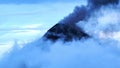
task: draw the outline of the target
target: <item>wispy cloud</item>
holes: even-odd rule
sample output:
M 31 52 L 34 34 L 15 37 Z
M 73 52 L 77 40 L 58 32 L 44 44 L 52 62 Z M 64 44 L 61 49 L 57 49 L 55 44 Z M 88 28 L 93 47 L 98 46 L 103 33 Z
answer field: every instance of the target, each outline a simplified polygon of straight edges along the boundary
M 76 5 L 80 5 L 81 4 L 80 3 L 76 2 L 69 2 L 65 3 L 60 2 L 56 3 L 49 3 L 33 4 L 20 4 L 22 5 L 14 4 L 0 4 L 0 10 L 1 8 L 0 15 L 0 32 L 1 30 L 0 35 L 0 39 L 1 39 L 0 43 L 5 42 L 10 40 L 13 41 L 14 39 L 25 40 L 29 40 L 33 38 L 40 37 L 51 27 L 60 20 L 67 15 L 72 12 L 74 8 Z M 86 4 L 85 3 L 81 3 L 82 4 Z M 66 8 L 68 9 L 65 9 Z

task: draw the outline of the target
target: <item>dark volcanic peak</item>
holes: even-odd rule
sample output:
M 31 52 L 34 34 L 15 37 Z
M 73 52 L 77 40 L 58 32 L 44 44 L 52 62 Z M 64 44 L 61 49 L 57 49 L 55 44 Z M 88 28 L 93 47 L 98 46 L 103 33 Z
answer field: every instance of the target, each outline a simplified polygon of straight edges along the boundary
M 90 37 L 89 34 L 85 33 L 80 27 L 76 26 L 76 22 L 77 23 L 81 21 L 87 21 L 96 10 L 98 11 L 100 8 L 100 7 L 109 5 L 109 4 L 113 5 L 117 5 L 119 2 L 119 0 L 88 0 L 88 5 L 86 6 L 80 6 L 82 7 L 77 6 L 74 10 L 73 13 L 72 13 L 59 22 L 57 23 L 59 24 L 57 24 L 47 31 L 47 33 L 42 37 L 46 40 L 50 40 L 53 41 L 60 40 L 60 39 L 64 41 L 80 40 L 82 38 L 88 38 Z
M 59 23 L 57 24 L 50 29 L 48 31 L 44 36 L 46 40 L 47 39 L 54 41 L 61 39 L 61 40 L 66 41 L 79 40 L 82 38 L 86 38 L 90 36 L 85 33 L 83 33 L 85 32 L 81 30 L 83 29 L 81 29 L 75 25 L 70 25 L 62 23 Z
M 76 23 L 78 23 L 80 21 L 87 19 L 87 18 L 89 14 L 87 11 L 88 11 L 85 6 L 79 7 L 78 6 L 74 9 L 73 13 L 72 13 L 66 17 L 57 24 L 48 30 L 47 33 L 42 37 L 46 40 L 56 41 L 61 39 L 61 40 L 65 41 L 80 40 L 82 38 L 87 38 L 90 36 L 84 32 L 81 28 L 76 25 Z

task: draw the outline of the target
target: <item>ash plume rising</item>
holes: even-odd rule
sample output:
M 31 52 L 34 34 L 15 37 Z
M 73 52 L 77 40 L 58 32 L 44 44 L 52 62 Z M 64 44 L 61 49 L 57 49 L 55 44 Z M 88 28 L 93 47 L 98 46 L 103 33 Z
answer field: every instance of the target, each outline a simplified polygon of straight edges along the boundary
M 85 21 L 89 19 L 95 11 L 99 10 L 101 7 L 109 5 L 114 5 L 114 6 L 118 5 L 119 1 L 120 0 L 88 0 L 88 3 L 85 7 L 84 5 L 79 7 L 80 6 L 76 6 L 73 12 L 66 17 L 62 20 L 60 21 L 46 32 L 47 33 L 43 36 L 44 40 L 48 40 L 55 41 L 60 40 L 60 39 L 66 42 L 67 41 L 78 40 L 86 38 L 88 38 L 91 36 L 85 32 L 84 32 L 82 28 L 77 26 L 76 24 L 81 21 Z

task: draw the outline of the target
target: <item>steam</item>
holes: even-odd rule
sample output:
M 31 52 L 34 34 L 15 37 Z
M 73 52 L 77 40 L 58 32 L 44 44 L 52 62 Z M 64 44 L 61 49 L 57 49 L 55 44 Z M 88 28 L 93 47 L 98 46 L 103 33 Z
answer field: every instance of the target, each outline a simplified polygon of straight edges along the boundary
M 85 31 L 90 34 L 90 33 L 94 34 L 92 33 L 98 33 L 102 32 L 107 35 L 109 36 L 111 34 L 117 32 L 119 32 L 120 30 L 119 25 L 120 27 L 120 18 L 119 20 L 120 16 L 120 10 L 117 8 L 115 8 L 112 6 L 108 7 L 104 7 L 99 10 L 101 11 L 98 11 L 98 12 L 93 15 L 95 16 L 92 16 L 86 23 L 88 24 L 85 24 L 82 26 Z M 92 28 L 93 27 L 95 28 Z M 89 29 L 90 28 L 92 29 Z
M 65 23 L 70 24 L 68 25 L 74 24 L 81 28 L 88 34 L 92 37 L 88 39 L 83 39 L 75 41 L 65 43 L 64 44 L 62 40 L 56 41 L 58 42 L 53 43 L 50 41 L 45 41 L 41 39 L 33 41 L 33 42 L 27 44 L 22 48 L 21 49 L 15 46 L 19 46 L 16 44 L 13 48 L 13 49 L 10 53 L 6 53 L 1 61 L 0 66 L 0 68 L 120 68 L 120 40 L 119 36 L 120 30 L 120 8 L 119 10 L 120 6 L 116 4 L 118 4 L 118 0 L 88 0 L 88 2 L 89 2 L 87 6 L 77 7 L 76 8 L 73 13 L 72 13 L 61 21 L 58 23 Z M 97 4 L 97 8 L 96 6 Z

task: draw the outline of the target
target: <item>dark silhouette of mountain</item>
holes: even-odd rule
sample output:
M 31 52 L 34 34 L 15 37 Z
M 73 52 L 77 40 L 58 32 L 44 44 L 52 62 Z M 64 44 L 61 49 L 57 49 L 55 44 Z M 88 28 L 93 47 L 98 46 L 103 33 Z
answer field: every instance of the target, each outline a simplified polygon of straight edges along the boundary
M 46 39 L 51 39 L 49 40 L 55 41 L 60 39 L 66 41 L 72 41 L 74 38 L 74 40 L 78 40 L 82 38 L 86 38 L 90 36 L 89 35 L 85 33 L 83 32 L 85 31 L 81 31 L 83 30 L 78 27 L 74 25 L 70 25 L 61 23 L 59 23 L 57 24 L 50 29 L 48 31 L 44 36 Z
M 81 28 L 76 25 L 76 23 L 80 21 L 80 20 L 84 20 L 88 15 L 87 16 L 87 11 L 85 7 L 83 6 L 81 7 L 76 7 L 73 13 L 72 13 L 68 16 L 66 17 L 58 23 L 48 30 L 46 34 L 44 35 L 44 39 L 47 40 L 48 40 L 48 39 L 53 41 L 60 40 L 60 39 L 64 41 L 66 41 L 79 40 L 83 38 L 87 38 L 90 36 L 84 32 Z

